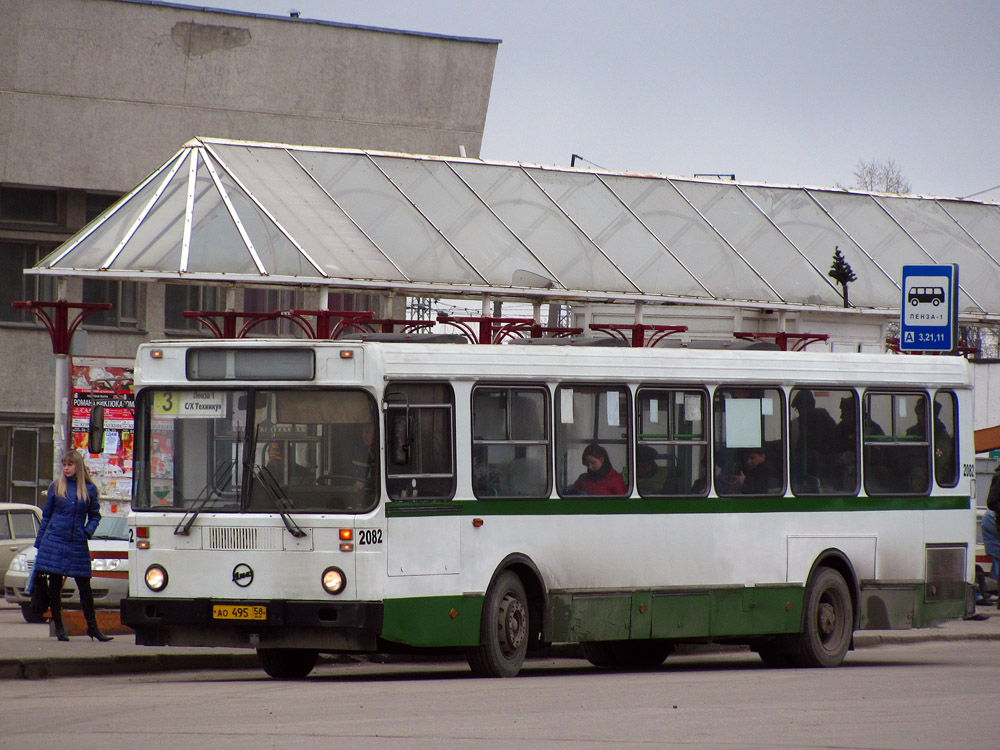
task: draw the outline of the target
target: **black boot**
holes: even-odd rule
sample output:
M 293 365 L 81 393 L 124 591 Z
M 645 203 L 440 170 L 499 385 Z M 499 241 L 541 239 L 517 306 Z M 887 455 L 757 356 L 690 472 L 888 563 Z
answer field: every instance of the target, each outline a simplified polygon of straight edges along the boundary
M 61 593 L 63 580 L 62 576 L 49 574 L 47 583 L 49 595 L 49 606 L 57 639 L 60 641 L 69 641 L 68 637 L 65 631 L 61 617 Z
M 90 578 L 75 578 L 80 595 L 81 606 L 87 623 L 87 634 L 93 640 L 104 642 L 110 641 L 114 637 L 103 634 L 98 627 L 97 623 Z

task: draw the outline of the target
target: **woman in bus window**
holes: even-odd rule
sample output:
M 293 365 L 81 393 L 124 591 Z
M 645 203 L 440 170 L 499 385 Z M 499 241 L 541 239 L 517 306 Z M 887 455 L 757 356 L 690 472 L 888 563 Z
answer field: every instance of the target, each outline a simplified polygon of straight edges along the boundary
M 588 495 L 614 495 L 621 496 L 626 494 L 624 479 L 613 467 L 606 450 L 598 444 L 589 444 L 583 452 L 582 463 L 588 470 L 579 476 L 572 486 L 573 489 Z

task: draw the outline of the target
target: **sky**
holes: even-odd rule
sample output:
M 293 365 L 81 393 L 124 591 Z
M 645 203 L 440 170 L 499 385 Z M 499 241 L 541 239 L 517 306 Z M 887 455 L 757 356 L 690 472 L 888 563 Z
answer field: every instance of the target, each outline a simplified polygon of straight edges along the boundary
M 302 18 L 500 40 L 481 153 L 482 159 L 569 166 L 573 153 L 604 169 L 669 175 L 734 174 L 739 181 L 792 185 L 853 187 L 859 161 L 894 161 L 916 194 L 1000 200 L 1000 42 L 1000 5 L 994 0 L 862 0 L 813 2 L 808 0 L 407 0 L 208 0 L 190 4 L 282 16 L 296 9 Z

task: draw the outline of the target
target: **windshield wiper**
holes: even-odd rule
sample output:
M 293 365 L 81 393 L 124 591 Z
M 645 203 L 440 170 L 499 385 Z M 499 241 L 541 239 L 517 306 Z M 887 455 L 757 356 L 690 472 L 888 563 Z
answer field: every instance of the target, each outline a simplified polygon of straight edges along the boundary
M 211 499 L 221 494 L 221 488 L 227 484 L 233 472 L 236 462 L 235 460 L 230 460 L 218 466 L 214 477 L 198 494 L 194 500 L 199 504 L 192 509 L 187 510 L 173 531 L 175 535 L 189 535 L 190 529 L 195 519 Z
M 275 479 L 269 469 L 253 463 L 249 468 L 275 506 L 286 528 L 294 537 L 301 538 L 307 535 L 290 516 L 287 511 L 292 505 L 288 497 L 284 492 L 281 486 Z

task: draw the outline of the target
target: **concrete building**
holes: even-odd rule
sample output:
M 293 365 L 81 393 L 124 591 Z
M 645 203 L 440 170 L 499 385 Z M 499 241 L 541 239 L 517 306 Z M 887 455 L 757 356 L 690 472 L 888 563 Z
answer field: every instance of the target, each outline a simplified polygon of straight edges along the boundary
M 28 311 L 12 308 L 13 300 L 55 300 L 53 281 L 21 274 L 137 184 L 191 138 L 199 135 L 469 157 L 479 156 L 498 44 L 498 40 L 450 37 L 288 18 L 236 13 L 141 0 L 0 0 L 0 371 L 5 382 L 0 392 L 0 499 L 34 501 L 50 480 L 52 463 L 53 359 L 49 333 Z M 197 332 L 197 324 L 180 316 L 180 310 L 215 308 L 216 288 L 95 278 L 69 280 L 60 299 L 113 302 L 112 310 L 88 317 L 74 337 L 74 354 L 131 357 L 138 343 L 151 337 Z M 259 290 L 240 300 L 240 307 L 265 309 L 307 303 L 297 291 Z

